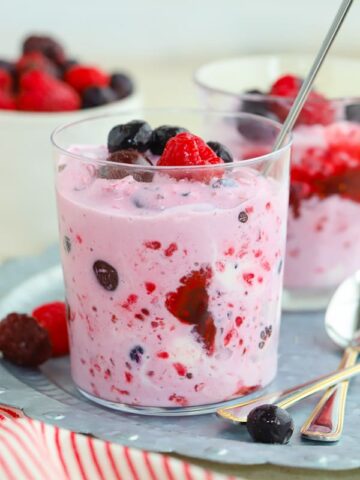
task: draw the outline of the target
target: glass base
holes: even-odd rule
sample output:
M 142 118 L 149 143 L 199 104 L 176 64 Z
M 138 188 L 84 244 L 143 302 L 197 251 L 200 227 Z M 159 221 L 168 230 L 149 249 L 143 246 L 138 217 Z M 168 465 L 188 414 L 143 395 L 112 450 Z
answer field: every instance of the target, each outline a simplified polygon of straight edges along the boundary
M 282 307 L 283 311 L 293 312 L 310 311 L 314 311 L 325 310 L 329 302 L 334 291 L 333 289 L 317 290 L 300 289 L 294 290 L 290 290 L 284 289 L 282 301 Z
M 238 403 L 240 399 L 243 400 L 251 394 L 246 395 L 222 402 L 210 404 L 185 407 L 162 407 L 140 406 L 129 405 L 105 400 L 95 396 L 77 387 L 78 391 L 85 397 L 93 402 L 105 407 L 122 412 L 142 415 L 155 416 L 185 416 L 202 415 L 214 413 L 220 408 L 227 407 L 232 405 Z M 257 390 L 252 390 L 251 395 L 264 389 L 262 386 Z

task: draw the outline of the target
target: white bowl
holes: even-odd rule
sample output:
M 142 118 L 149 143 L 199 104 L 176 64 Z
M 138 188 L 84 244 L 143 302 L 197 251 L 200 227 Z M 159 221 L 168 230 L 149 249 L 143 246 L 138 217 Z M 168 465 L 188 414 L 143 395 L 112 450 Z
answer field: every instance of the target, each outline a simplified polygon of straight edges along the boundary
M 0 261 L 13 256 L 35 254 L 57 240 L 57 227 L 53 173 L 53 154 L 50 139 L 50 134 L 58 125 L 82 119 L 92 115 L 119 111 L 125 111 L 142 107 L 142 98 L 137 92 L 124 99 L 104 106 L 71 112 L 57 113 L 39 113 L 12 111 L 0 111 L 0 223 Z
M 298 54 L 279 54 L 277 55 L 252 55 L 223 59 L 206 64 L 195 70 L 194 81 L 200 89 L 202 103 L 209 106 L 222 109 L 232 106 L 231 100 L 248 90 L 256 88 L 267 92 L 271 85 L 279 76 L 290 73 L 303 77 L 308 71 L 314 59 L 314 55 Z M 331 97 L 360 96 L 360 63 L 358 59 L 350 57 L 341 57 L 329 56 L 322 67 L 315 82 L 316 88 L 321 92 Z

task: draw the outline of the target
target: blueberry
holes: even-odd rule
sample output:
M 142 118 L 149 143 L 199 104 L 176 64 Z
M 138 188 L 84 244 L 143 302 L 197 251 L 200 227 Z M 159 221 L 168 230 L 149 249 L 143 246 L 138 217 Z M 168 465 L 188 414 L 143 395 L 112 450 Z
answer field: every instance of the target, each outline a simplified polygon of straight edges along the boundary
M 101 286 L 105 289 L 109 291 L 113 291 L 117 288 L 119 280 L 117 272 L 115 268 L 108 263 L 102 260 L 96 260 L 93 265 L 93 270 L 98 281 Z
M 238 216 L 238 220 L 242 223 L 246 223 L 248 220 L 248 213 L 247 215 L 246 211 L 241 211 Z
M 135 149 L 141 152 L 147 151 L 152 131 L 150 126 L 147 122 L 139 120 L 134 120 L 124 124 L 118 125 L 112 128 L 108 136 L 108 149 L 111 153 L 118 150 L 129 149 Z
M 115 73 L 111 75 L 110 82 L 110 87 L 114 90 L 116 95 L 118 99 L 124 98 L 130 95 L 134 90 L 134 84 L 131 78 L 127 75 L 123 73 Z
M 143 353 L 144 355 L 144 350 L 142 346 L 138 345 L 137 345 L 130 351 L 129 355 L 131 360 L 137 362 L 135 363 L 140 363 Z
M 68 253 L 70 253 L 71 249 L 71 241 L 69 237 L 68 236 L 64 236 L 63 242 L 65 251 Z
M 249 118 L 244 117 L 236 119 L 236 126 L 238 131 L 242 136 L 248 140 L 255 142 L 266 143 L 272 143 L 275 141 L 277 134 L 277 128 L 270 123 L 265 124 L 254 118 L 249 117 Z
M 82 97 L 82 108 L 90 108 L 99 106 L 111 103 L 117 100 L 116 94 L 111 88 L 107 87 L 103 87 L 93 86 L 88 88 L 84 90 Z
M 237 186 L 238 185 L 236 181 L 234 180 L 235 179 L 223 177 L 225 178 L 221 178 L 214 181 L 211 186 L 216 189 L 219 188 L 223 187 L 226 188 L 232 188 Z
M 247 430 L 255 442 L 268 443 L 275 443 L 284 444 L 289 442 L 294 430 L 294 424 L 291 417 L 287 411 L 274 405 L 266 404 L 254 408 L 249 414 L 247 418 Z
M 345 113 L 346 119 L 353 122 L 360 123 L 360 105 L 359 103 L 357 104 L 351 104 L 346 106 L 345 109 Z
M 13 75 L 16 73 L 16 68 L 15 63 L 2 59 L 0 59 L 0 69 L 5 70 L 10 74 Z
M 79 63 L 77 60 L 73 59 L 67 59 L 61 66 L 61 68 L 63 75 L 71 68 Z
M 149 147 L 152 153 L 156 155 L 160 155 L 162 154 L 169 139 L 175 136 L 180 133 L 189 131 L 184 128 L 175 126 L 163 125 L 153 130 L 150 140 Z
M 245 98 L 242 102 L 240 106 L 240 111 L 254 114 L 271 118 L 276 119 L 275 114 L 269 109 L 270 105 L 264 94 L 260 90 L 254 89 L 245 92 L 245 96 L 247 93 L 250 97 L 250 98 Z M 251 98 L 252 95 L 255 97 Z
M 206 144 L 213 150 L 216 155 L 222 159 L 225 163 L 229 163 L 233 162 L 233 158 L 231 154 L 227 148 L 222 144 L 218 142 L 211 141 Z

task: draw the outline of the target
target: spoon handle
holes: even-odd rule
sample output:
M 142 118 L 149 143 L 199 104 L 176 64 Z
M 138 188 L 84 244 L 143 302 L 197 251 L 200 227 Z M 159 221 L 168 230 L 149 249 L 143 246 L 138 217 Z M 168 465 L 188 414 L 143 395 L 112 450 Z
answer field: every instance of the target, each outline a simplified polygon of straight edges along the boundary
M 286 409 L 301 400 L 311 395 L 334 385 L 344 380 L 346 380 L 360 373 L 360 364 L 351 367 L 335 371 L 330 374 L 322 376 L 302 385 L 288 389 L 249 400 L 227 407 L 218 409 L 217 414 L 226 419 L 238 423 L 246 423 L 248 413 L 254 408 L 265 403 L 270 403 Z
M 342 434 L 344 419 L 346 400 L 349 383 L 350 381 L 346 380 L 330 388 L 326 391 L 301 429 L 302 436 L 306 438 L 314 441 L 331 442 L 335 442 L 339 440 Z M 356 364 L 358 353 L 359 352 L 349 346 L 345 351 L 339 368 L 345 368 L 350 367 Z

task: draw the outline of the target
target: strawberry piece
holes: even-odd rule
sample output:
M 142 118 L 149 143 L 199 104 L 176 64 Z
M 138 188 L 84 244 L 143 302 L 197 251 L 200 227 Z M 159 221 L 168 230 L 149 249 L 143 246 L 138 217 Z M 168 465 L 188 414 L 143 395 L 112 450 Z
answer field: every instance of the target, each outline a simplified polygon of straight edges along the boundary
M 105 87 L 109 85 L 110 81 L 110 77 L 106 73 L 99 69 L 94 67 L 81 65 L 76 65 L 71 68 L 65 73 L 65 81 L 70 85 L 77 91 L 81 93 L 86 89 L 90 87 Z
M 3 69 L 0 68 L 0 90 L 5 90 L 7 91 L 11 89 L 12 87 L 12 77 L 10 73 L 7 70 Z
M 6 91 L 4 91 L 0 90 L 0 110 L 15 110 L 16 108 L 16 103 L 15 99 L 11 94 Z
M 33 51 L 25 54 L 20 58 L 16 64 L 16 68 L 17 72 L 21 75 L 31 70 L 37 70 L 45 72 L 53 76 L 58 77 L 58 70 L 56 66 L 46 57 L 41 53 L 37 51 Z
M 66 319 L 66 306 L 64 302 L 55 301 L 57 302 L 48 303 L 38 307 L 32 312 L 32 316 L 35 318 L 39 325 L 46 329 L 49 335 L 52 348 L 52 356 L 56 357 L 66 355 L 69 353 L 69 343 Z
M 19 110 L 29 111 L 50 112 L 71 111 L 79 109 L 81 104 L 80 98 L 76 91 L 70 86 L 63 82 L 54 78 L 42 71 L 33 70 L 28 72 L 21 77 L 20 82 L 20 92 L 17 103 Z
M 272 102 L 272 111 L 278 116 L 281 121 L 284 121 L 288 114 L 292 105 L 293 101 L 297 95 L 302 85 L 302 79 L 293 75 L 286 75 L 279 78 L 272 86 L 269 93 L 271 96 L 284 97 L 284 100 L 279 99 Z M 306 124 L 310 125 L 315 124 L 319 124 L 328 125 L 333 119 L 333 111 L 330 102 L 322 95 L 315 91 L 311 91 L 306 102 L 301 111 L 296 124 Z
M 199 137 L 187 132 L 182 132 L 169 139 L 165 147 L 164 151 L 157 164 L 159 166 L 177 167 L 178 166 L 188 167 L 195 166 L 210 166 L 224 163 L 222 159 L 216 155 L 212 149 Z M 209 181 L 214 177 L 221 177 L 223 174 L 223 170 L 213 170 L 195 171 L 190 174 L 190 169 L 187 173 L 173 172 L 170 174 L 178 179 L 185 178 L 206 182 Z

